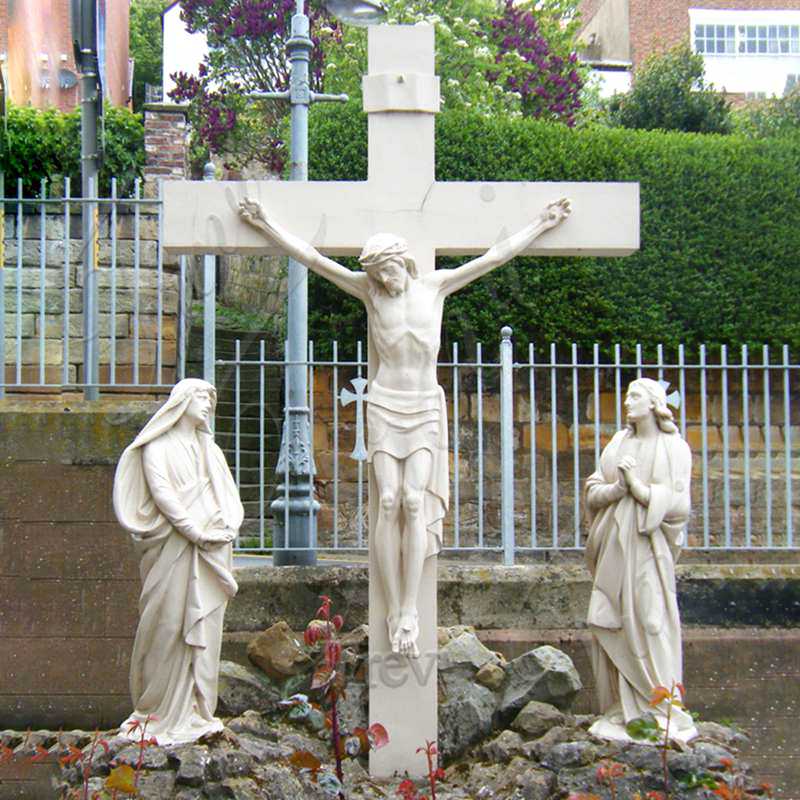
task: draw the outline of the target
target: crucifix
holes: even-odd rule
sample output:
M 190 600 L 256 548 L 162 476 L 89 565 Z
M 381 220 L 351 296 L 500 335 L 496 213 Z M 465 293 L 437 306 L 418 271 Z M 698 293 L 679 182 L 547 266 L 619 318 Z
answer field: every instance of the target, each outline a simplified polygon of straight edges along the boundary
M 624 256 L 638 249 L 639 185 L 622 183 L 436 182 L 434 172 L 434 115 L 439 111 L 439 84 L 434 72 L 434 38 L 431 26 L 380 26 L 369 29 L 369 73 L 363 80 L 364 111 L 369 115 L 369 170 L 366 182 L 167 182 L 164 186 L 166 249 L 179 253 L 290 254 L 366 304 L 369 321 L 368 409 L 370 582 L 369 586 L 370 720 L 386 726 L 390 744 L 370 754 L 370 773 L 376 777 L 426 774 L 428 765 L 416 748 L 437 737 L 437 638 L 436 565 L 448 495 L 448 454 L 444 396 L 435 378 L 444 297 L 518 254 Z M 436 254 L 481 256 L 454 270 L 435 271 Z M 365 272 L 346 270 L 329 257 L 359 254 Z

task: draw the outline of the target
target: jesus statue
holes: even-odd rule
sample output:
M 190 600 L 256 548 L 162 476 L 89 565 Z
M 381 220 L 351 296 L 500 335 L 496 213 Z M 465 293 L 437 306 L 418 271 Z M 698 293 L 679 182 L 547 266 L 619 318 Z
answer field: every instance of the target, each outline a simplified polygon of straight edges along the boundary
M 369 337 L 378 361 L 368 388 L 368 457 L 378 494 L 378 516 L 374 528 L 374 547 L 388 613 L 386 621 L 392 652 L 416 659 L 419 655 L 418 596 L 425 560 L 442 549 L 442 522 L 449 504 L 449 467 L 445 397 L 436 379 L 444 299 L 524 251 L 541 235 L 563 221 L 570 213 L 570 202 L 565 198 L 551 204 L 527 227 L 490 248 L 486 253 L 455 269 L 437 270 L 420 276 L 406 242 L 399 236 L 379 232 L 368 239 L 359 258 L 364 272 L 350 270 L 322 255 L 313 247 L 271 221 L 260 203 L 247 197 L 239 205 L 240 216 L 262 233 L 283 252 L 363 302 L 367 310 Z

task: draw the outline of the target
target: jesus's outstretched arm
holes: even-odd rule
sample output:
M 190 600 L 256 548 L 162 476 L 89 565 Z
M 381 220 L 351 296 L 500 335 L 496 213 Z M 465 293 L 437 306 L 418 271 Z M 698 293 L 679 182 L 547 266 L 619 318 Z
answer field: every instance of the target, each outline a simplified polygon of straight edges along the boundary
M 441 288 L 446 295 L 452 294 L 495 268 L 504 264 L 527 249 L 533 241 L 546 231 L 556 226 L 569 216 L 571 211 L 569 199 L 564 198 L 551 204 L 529 225 L 517 233 L 493 246 L 483 255 L 461 266 L 451 270 L 437 270 L 431 278 L 441 281 Z
M 268 218 L 264 209 L 260 202 L 246 197 L 239 205 L 239 213 L 241 218 L 262 232 L 267 238 L 284 252 L 316 273 L 327 279 L 346 292 L 363 300 L 366 288 L 367 274 L 350 270 L 322 255 L 311 245 L 285 230 Z

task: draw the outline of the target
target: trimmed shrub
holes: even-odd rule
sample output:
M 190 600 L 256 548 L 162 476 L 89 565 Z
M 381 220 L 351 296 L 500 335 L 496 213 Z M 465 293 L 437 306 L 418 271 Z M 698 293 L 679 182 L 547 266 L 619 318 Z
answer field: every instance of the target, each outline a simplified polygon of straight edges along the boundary
M 64 113 L 51 109 L 42 110 L 11 105 L 8 110 L 7 135 L 3 136 L 0 128 L 0 167 L 5 175 L 6 196 L 15 196 L 18 178 L 23 178 L 23 188 L 25 196 L 38 196 L 42 179 L 57 182 L 55 189 L 61 191 L 60 183 L 64 177 L 71 177 L 71 196 L 79 196 L 81 191 L 80 136 L 80 110 Z M 109 106 L 104 112 L 105 150 L 100 172 L 100 194 L 109 194 L 112 175 L 118 178 L 118 193 L 122 196 L 132 192 L 134 179 L 142 176 L 145 159 L 144 146 L 144 130 L 141 117 L 124 108 Z
M 638 341 L 652 352 L 659 342 L 669 351 L 682 342 L 692 349 L 701 343 L 800 345 L 800 142 L 790 140 L 749 140 L 743 137 L 591 128 L 571 130 L 559 125 L 523 119 L 488 119 L 463 112 L 448 112 L 437 116 L 436 174 L 439 181 L 639 181 L 641 185 L 641 250 L 626 258 L 518 258 L 448 299 L 445 308 L 443 343 L 479 341 L 496 344 L 502 324 L 512 325 L 517 342 L 601 344 L 605 353 L 614 341 L 632 348 Z M 365 180 L 367 168 L 366 116 L 353 106 L 315 108 L 311 122 L 310 173 L 313 180 Z M 354 338 L 365 337 L 364 311 L 359 303 L 312 275 L 309 305 L 312 337 L 321 344 L 335 337 L 349 348 Z M 452 266 L 466 259 L 439 258 L 436 266 Z

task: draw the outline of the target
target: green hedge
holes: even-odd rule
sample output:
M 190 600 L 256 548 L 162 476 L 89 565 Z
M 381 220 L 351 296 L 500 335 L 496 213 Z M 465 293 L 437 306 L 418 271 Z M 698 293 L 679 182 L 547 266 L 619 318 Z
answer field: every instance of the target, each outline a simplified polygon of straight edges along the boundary
M 640 342 L 651 355 L 659 342 L 669 351 L 681 342 L 694 349 L 699 343 L 800 346 L 800 142 L 723 136 L 591 128 L 577 130 L 530 120 L 487 119 L 473 114 L 450 112 L 437 116 L 436 174 L 439 181 L 639 181 L 641 185 L 641 250 L 626 258 L 519 258 L 450 298 L 445 306 L 444 342 L 474 342 L 496 343 L 501 325 L 512 325 L 517 342 L 603 344 L 618 342 L 629 348 Z M 310 170 L 312 180 L 362 180 L 367 177 L 366 118 L 354 105 L 315 108 L 311 121 Z M 347 344 L 366 333 L 361 305 L 313 275 L 310 287 L 311 335 L 321 344 L 335 337 Z M 436 266 L 452 266 L 458 259 L 441 258 Z
M 18 178 L 23 178 L 23 189 L 26 196 L 39 196 L 41 179 L 57 182 L 56 189 L 61 192 L 63 177 L 71 177 L 70 191 L 74 197 L 81 194 L 80 129 L 80 111 L 65 113 L 52 109 L 42 110 L 11 105 L 8 110 L 6 132 L 0 123 L 0 167 L 4 174 L 6 196 L 16 196 Z M 144 164 L 144 130 L 141 117 L 124 108 L 110 106 L 104 110 L 105 150 L 100 172 L 100 192 L 108 195 L 112 175 L 118 178 L 118 192 L 122 196 L 132 192 L 134 179 L 142 176 Z

